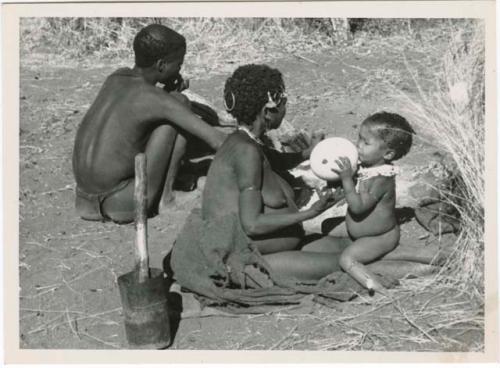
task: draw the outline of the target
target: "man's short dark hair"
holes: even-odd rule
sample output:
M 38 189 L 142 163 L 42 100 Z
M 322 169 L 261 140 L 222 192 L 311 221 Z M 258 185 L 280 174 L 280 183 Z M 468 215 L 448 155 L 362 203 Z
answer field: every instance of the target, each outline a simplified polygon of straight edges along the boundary
M 147 67 L 151 66 L 157 61 L 163 58 L 180 54 L 186 50 L 186 41 L 184 37 L 175 31 L 165 26 L 158 24 L 151 24 L 140 30 L 134 39 L 133 48 L 135 55 L 135 64 L 140 67 Z

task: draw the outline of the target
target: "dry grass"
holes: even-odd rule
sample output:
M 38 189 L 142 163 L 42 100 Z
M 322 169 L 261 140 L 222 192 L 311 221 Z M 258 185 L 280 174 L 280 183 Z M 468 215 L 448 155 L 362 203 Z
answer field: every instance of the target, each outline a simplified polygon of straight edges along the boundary
M 442 37 L 442 29 L 457 27 L 452 21 L 436 20 L 414 20 L 410 22 L 396 19 L 378 20 L 365 20 L 364 26 L 353 35 L 346 29 L 339 29 L 338 19 L 324 18 L 124 18 L 22 18 L 21 23 L 21 61 L 23 65 L 34 67 L 45 65 L 92 67 L 107 65 L 111 62 L 128 65 L 133 64 L 132 41 L 137 31 L 145 25 L 155 22 L 169 26 L 184 35 L 187 40 L 188 48 L 183 70 L 191 76 L 201 78 L 216 74 L 229 74 L 238 65 L 249 62 L 264 62 L 292 56 L 308 60 L 307 55 L 331 50 L 337 52 L 353 49 L 360 56 L 377 42 L 381 47 L 396 48 L 414 48 L 431 50 Z
M 448 265 L 453 272 L 453 276 L 457 281 L 473 284 L 482 291 L 484 262 L 484 177 L 485 170 L 484 111 L 484 25 L 480 24 L 469 32 L 463 29 L 455 34 L 443 59 L 442 69 L 432 88 L 426 90 L 421 85 L 413 70 L 409 69 L 418 91 L 417 96 L 411 96 L 400 91 L 396 98 L 402 107 L 404 113 L 418 127 L 420 132 L 450 157 L 450 170 L 455 172 L 454 186 L 441 193 L 459 212 L 461 216 L 462 228 L 453 257 Z
M 323 30 L 312 21 L 274 18 L 245 18 L 241 19 L 227 18 L 69 18 L 24 18 L 21 23 L 22 55 L 51 55 L 46 61 L 55 64 L 77 63 L 90 66 L 114 59 L 120 59 L 133 64 L 132 41 L 139 28 L 154 22 L 164 24 L 174 29 L 186 37 L 188 46 L 185 70 L 189 70 L 193 75 L 200 76 L 217 73 L 227 73 L 234 69 L 234 65 L 251 60 L 257 62 L 281 57 L 292 54 L 308 53 L 330 47 L 336 42 L 335 36 Z M 39 59 L 21 58 L 26 63 L 33 63 Z
M 361 297 L 336 311 L 322 307 L 315 313 L 301 315 L 280 313 L 276 319 L 292 318 L 300 327 L 291 329 L 269 346 L 275 349 L 289 349 L 348 350 L 481 351 L 484 343 L 479 340 L 472 345 L 464 344 L 460 334 L 483 330 L 484 291 L 483 286 L 484 212 L 484 80 L 482 68 L 484 45 L 480 27 L 474 35 L 462 32 L 469 28 L 450 23 L 441 24 L 439 28 L 420 28 L 411 23 L 402 23 L 400 31 L 380 36 L 374 27 L 363 30 L 352 39 L 343 42 L 320 26 L 280 19 L 241 20 L 185 19 L 163 19 L 165 23 L 187 36 L 189 46 L 185 70 L 198 77 L 229 73 L 239 64 L 251 60 L 257 62 L 293 56 L 312 60 L 311 54 L 327 50 L 348 51 L 362 59 L 374 48 L 405 52 L 414 48 L 425 54 L 442 52 L 437 45 L 452 39 L 441 69 L 435 80 L 416 72 L 411 60 L 408 64 L 418 92 L 416 96 L 403 89 L 396 99 L 407 109 L 403 112 L 427 139 L 431 139 L 451 156 L 458 169 L 460 181 L 458 189 L 444 194 L 460 211 L 464 225 L 452 257 L 440 273 L 430 278 L 406 280 L 395 290 L 391 300 L 383 299 L 370 305 Z M 137 29 L 151 20 L 143 19 L 124 19 L 119 29 L 101 19 L 86 19 L 83 25 L 75 25 L 76 19 L 60 19 L 51 24 L 47 18 L 22 19 L 22 54 L 22 63 L 39 68 L 48 64 L 35 64 L 40 60 L 36 55 L 44 54 L 48 63 L 75 67 L 81 64 L 96 67 L 95 61 L 110 63 L 119 60 L 119 64 L 131 63 L 131 41 Z M 41 323 L 30 322 L 31 327 L 26 333 L 31 335 L 64 328 L 79 340 L 81 335 L 108 347 L 118 347 L 114 341 L 103 336 L 82 335 L 82 325 L 87 321 L 117 326 L 120 308 L 111 308 L 86 312 L 63 305 L 52 306 L 48 303 L 29 304 L 23 299 L 22 314 L 34 318 L 40 310 L 54 317 Z M 369 69 L 350 64 L 352 59 L 345 58 L 343 63 L 368 74 L 367 78 L 362 77 L 358 88 L 369 93 L 387 81 L 397 86 L 404 77 L 405 70 L 395 71 L 382 65 L 370 65 Z M 71 282 L 80 280 L 85 274 L 81 269 L 74 277 L 54 281 L 36 291 L 35 300 L 75 287 Z M 95 264 L 93 253 L 85 253 L 85 263 Z M 235 340 L 235 349 L 249 349 L 253 348 Z M 65 194 L 67 188 L 58 185 L 55 195 Z M 36 263 L 25 260 L 24 268 L 35 267 Z M 37 150 L 42 148 L 26 144 L 22 149 Z M 67 302 L 57 293 L 54 299 L 59 303 Z M 124 267 L 117 258 L 112 264 Z M 50 194 L 52 190 L 37 195 Z
M 401 112 L 417 127 L 419 135 L 432 143 L 447 155 L 450 173 L 454 175 L 453 184 L 440 192 L 443 198 L 454 206 L 460 214 L 462 227 L 451 256 L 439 273 L 422 285 L 421 291 L 437 294 L 446 289 L 454 296 L 462 296 L 465 302 L 448 309 L 445 304 L 436 308 L 442 319 L 435 329 L 465 324 L 469 323 L 477 328 L 483 328 L 484 290 L 484 210 L 485 190 L 484 175 L 485 149 L 484 130 L 485 126 L 484 95 L 484 23 L 478 23 L 474 28 L 463 28 L 453 33 L 448 47 L 444 55 L 440 71 L 430 88 L 424 87 L 414 69 L 407 64 L 418 92 L 416 95 L 410 95 L 401 90 L 396 89 L 395 100 L 401 108 Z M 473 350 L 482 350 L 484 344 L 479 341 Z M 419 320 L 427 316 L 417 314 Z

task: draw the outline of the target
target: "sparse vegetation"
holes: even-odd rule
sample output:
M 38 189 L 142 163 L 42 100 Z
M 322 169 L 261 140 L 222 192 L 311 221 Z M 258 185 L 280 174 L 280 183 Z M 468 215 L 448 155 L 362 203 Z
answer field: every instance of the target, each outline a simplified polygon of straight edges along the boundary
M 21 227 L 20 272 L 24 298 L 21 302 L 21 332 L 29 337 L 42 332 L 69 336 L 85 347 L 120 347 L 117 339 L 121 318 L 116 304 L 79 309 L 85 290 L 63 289 L 68 285 L 64 277 L 55 276 L 37 264 L 49 248 L 50 263 L 61 275 L 65 272 L 70 283 L 94 271 L 92 265 L 99 259 L 101 279 L 91 282 L 91 297 L 101 296 L 104 280 L 108 283 L 107 297 L 112 299 L 113 279 L 127 264 L 128 255 L 122 251 L 102 255 L 102 245 L 98 239 L 106 239 L 119 249 L 132 230 L 127 228 L 119 233 L 109 224 L 82 224 L 66 223 L 72 230 L 64 229 L 64 234 L 44 234 L 43 242 L 32 234 L 46 229 L 32 231 L 29 221 L 34 221 L 33 201 L 48 195 L 63 196 L 64 206 L 71 207 L 70 185 L 59 189 L 61 177 L 71 182 L 70 168 L 49 167 L 62 135 L 73 131 L 100 85 L 96 80 L 78 84 L 69 96 L 57 90 L 57 80 L 42 85 L 36 77 L 42 68 L 114 66 L 132 65 L 131 42 L 138 29 L 152 22 L 160 22 L 177 30 L 186 36 L 188 43 L 185 70 L 188 75 L 200 79 L 229 74 L 237 65 L 249 62 L 267 62 L 289 58 L 304 60 L 308 68 L 314 69 L 321 54 L 334 55 L 339 66 L 335 72 L 347 74 L 343 91 L 348 98 L 355 94 L 367 100 L 383 91 L 416 128 L 419 138 L 433 145 L 450 159 L 449 170 L 455 174 L 455 186 L 441 195 L 460 212 L 462 228 L 456 239 L 455 250 L 441 271 L 433 276 L 403 280 L 396 290 L 392 301 L 382 300 L 368 305 L 362 297 L 336 310 L 321 307 L 316 314 L 279 312 L 272 315 L 244 316 L 245 326 L 262 318 L 275 323 L 289 319 L 296 326 L 266 346 L 251 344 L 252 331 L 248 338 L 228 342 L 227 349 L 303 349 L 342 350 L 483 351 L 484 343 L 479 339 L 467 346 L 461 335 L 484 330 L 484 203 L 485 199 L 484 26 L 480 21 L 463 19 L 362 19 L 338 20 L 326 18 L 294 19 L 265 18 L 25 18 L 21 21 L 21 58 L 22 76 L 34 74 L 38 84 L 30 90 L 50 98 L 36 106 L 21 100 L 21 215 L 26 217 Z M 339 93 L 318 77 L 316 88 L 290 98 L 290 117 L 299 104 L 310 105 L 319 101 L 334 106 Z M 78 333 L 77 321 L 83 326 L 105 325 L 107 336 L 99 335 L 83 344 Z M 38 180 L 37 161 L 47 165 L 45 175 L 55 182 L 42 190 L 37 184 L 27 185 L 32 175 Z M 169 224 L 168 232 L 155 222 L 163 242 L 172 242 L 181 224 Z M 62 347 L 63 339 L 43 339 L 42 347 Z M 176 342 L 176 348 L 190 349 L 191 340 L 186 337 Z M 22 98 L 27 98 L 28 80 L 21 78 Z M 71 149 L 68 144 L 60 154 L 66 161 Z M 384 56 L 383 63 L 372 62 L 373 54 Z M 39 322 L 39 313 L 49 314 L 50 318 Z M 55 206 L 51 200 L 48 205 L 47 214 Z M 45 215 L 48 227 L 55 225 Z M 65 242 L 71 242 L 71 255 Z M 27 122 L 36 128 L 26 128 Z M 25 347 L 40 347 L 25 343 Z M 43 275 L 40 282 L 36 272 Z
M 485 173 L 485 112 L 484 25 L 480 23 L 471 29 L 461 29 L 453 34 L 442 61 L 441 70 L 431 88 L 423 89 L 413 69 L 408 65 L 418 92 L 411 96 L 401 91 L 396 98 L 401 104 L 405 113 L 417 124 L 423 134 L 449 157 L 448 163 L 450 174 L 455 175 L 453 187 L 441 193 L 443 197 L 457 209 L 461 216 L 462 229 L 456 244 L 456 248 L 447 265 L 439 275 L 439 280 L 453 283 L 460 289 L 467 289 L 471 292 L 476 291 L 478 299 L 483 299 L 484 265 L 484 229 Z

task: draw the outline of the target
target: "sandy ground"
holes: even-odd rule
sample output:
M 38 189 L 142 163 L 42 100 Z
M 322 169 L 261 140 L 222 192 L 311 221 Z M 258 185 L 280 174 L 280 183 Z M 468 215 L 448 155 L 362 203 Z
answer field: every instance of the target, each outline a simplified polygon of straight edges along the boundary
M 80 70 L 52 67 L 22 67 L 21 73 L 20 176 L 20 242 L 19 247 L 20 305 L 20 348 L 102 349 L 127 348 L 116 277 L 133 269 L 134 225 L 86 222 L 78 218 L 74 210 L 74 183 L 71 166 L 72 148 L 77 126 L 96 94 L 104 78 L 118 65 L 105 68 Z M 446 305 L 465 302 L 463 298 L 445 291 L 436 295 L 429 292 L 404 291 L 412 280 L 402 281 L 400 299 L 397 304 L 382 304 L 375 308 L 360 298 L 331 308 L 305 301 L 303 305 L 287 307 L 270 314 L 189 318 L 181 320 L 171 349 L 300 349 L 305 350 L 330 349 L 341 350 L 466 351 L 478 349 L 483 338 L 483 331 L 474 325 L 441 327 L 435 332 L 430 327 L 438 324 L 439 309 Z M 376 86 L 392 78 L 404 88 L 404 69 L 387 52 L 361 58 L 355 55 L 334 55 L 327 53 L 303 58 L 294 58 L 272 63 L 283 71 L 290 97 L 287 118 L 296 128 L 323 129 L 329 134 L 355 139 L 360 122 L 367 114 L 392 106 Z M 169 213 L 156 217 L 149 222 L 149 243 L 152 266 L 161 268 L 161 261 L 172 245 L 189 211 L 200 202 L 200 190 L 188 193 L 177 192 L 176 203 Z M 191 80 L 191 89 L 205 97 L 220 108 L 223 83 L 226 76 L 217 75 Z M 436 242 L 452 242 L 454 237 L 434 238 L 412 220 L 403 226 L 403 241 L 423 247 Z M 410 315 L 399 319 L 391 318 L 410 307 L 420 307 L 437 311 L 425 326 L 415 326 Z M 417 141 L 410 155 L 401 162 L 407 165 L 426 165 L 435 149 Z M 369 74 L 369 68 L 383 62 L 388 74 Z

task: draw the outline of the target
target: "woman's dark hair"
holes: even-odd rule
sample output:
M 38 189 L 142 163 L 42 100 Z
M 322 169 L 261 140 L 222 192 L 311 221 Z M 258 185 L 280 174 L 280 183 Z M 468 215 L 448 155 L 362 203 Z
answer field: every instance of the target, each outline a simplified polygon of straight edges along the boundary
M 151 24 L 140 30 L 134 39 L 133 48 L 135 55 L 135 64 L 140 67 L 148 67 L 153 65 L 158 60 L 166 57 L 179 55 L 181 52 L 185 53 L 186 47 L 186 41 L 184 37 L 175 31 L 165 26 L 158 24 Z
M 224 100 L 226 108 L 240 123 L 251 124 L 264 106 L 269 100 L 268 96 L 283 95 L 285 88 L 281 72 L 278 70 L 265 65 L 250 64 L 238 67 L 235 71 L 232 76 L 227 79 L 224 88 Z
M 406 119 L 398 114 L 383 111 L 374 114 L 365 119 L 362 124 L 372 127 L 374 132 L 386 143 L 389 148 L 395 151 L 394 161 L 406 155 L 410 150 L 412 143 L 412 137 L 415 132 Z

